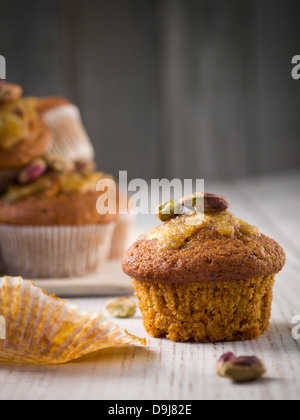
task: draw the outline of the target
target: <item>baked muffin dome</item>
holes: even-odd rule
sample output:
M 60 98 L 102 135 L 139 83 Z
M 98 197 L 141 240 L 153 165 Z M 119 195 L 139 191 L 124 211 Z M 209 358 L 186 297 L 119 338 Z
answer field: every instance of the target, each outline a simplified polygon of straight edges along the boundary
M 96 186 L 99 180 L 108 176 L 93 170 L 93 165 L 81 162 L 75 164 L 48 153 L 44 158 L 35 159 L 31 164 L 19 172 L 16 180 L 0 198 L 0 246 L 1 260 L 5 272 L 10 275 L 21 275 L 29 279 L 78 277 L 97 272 L 104 266 L 109 254 L 115 226 L 116 215 L 112 214 L 104 215 L 98 214 L 97 208 L 98 200 L 101 194 L 96 191 Z
M 215 228 L 212 219 L 206 226 L 201 228 L 190 237 L 177 249 L 166 249 L 159 246 L 159 239 L 155 238 L 155 230 L 148 235 L 143 235 L 126 253 L 123 260 L 123 268 L 126 274 L 139 280 L 169 283 L 232 281 L 242 280 L 262 275 L 267 275 L 281 271 L 285 262 L 285 253 L 278 243 L 264 235 L 253 236 L 241 232 L 238 228 L 234 229 L 234 234 L 229 236 L 220 234 Z M 167 231 L 175 220 L 170 220 L 160 229 Z M 226 211 L 223 216 L 229 215 Z M 186 216 L 178 216 L 181 218 Z
M 277 242 L 260 233 L 259 229 L 237 218 L 226 209 L 230 204 L 222 198 L 220 202 L 221 211 L 211 211 L 218 202 L 218 196 L 205 194 L 210 210 L 203 213 L 192 210 L 178 215 L 171 213 L 164 224 L 143 235 L 129 248 L 123 259 L 123 271 L 132 278 L 138 297 L 146 331 L 155 338 L 165 337 L 178 342 L 190 341 L 201 342 L 234 341 L 256 339 L 269 328 L 275 276 L 285 265 L 285 253 Z

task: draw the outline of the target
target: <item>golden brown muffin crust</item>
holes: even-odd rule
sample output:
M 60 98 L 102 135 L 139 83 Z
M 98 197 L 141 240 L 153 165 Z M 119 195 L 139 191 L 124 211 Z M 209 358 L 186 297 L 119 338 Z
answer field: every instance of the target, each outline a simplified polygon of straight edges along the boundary
M 99 215 L 96 208 L 97 199 L 99 198 L 99 193 L 90 191 L 86 193 L 76 192 L 64 193 L 60 195 L 47 197 L 43 194 L 32 196 L 19 202 L 9 204 L 3 203 L 0 206 L 0 223 L 13 225 L 30 226 L 64 226 L 89 225 L 103 223 L 108 223 L 115 220 L 115 215 Z
M 178 249 L 171 250 L 159 249 L 157 239 L 148 240 L 142 237 L 127 251 L 124 257 L 122 266 L 125 273 L 138 280 L 151 281 L 162 283 L 184 283 L 227 281 L 241 280 L 278 273 L 285 265 L 285 253 L 278 243 L 264 235 L 256 237 L 242 234 L 231 236 L 225 236 L 220 234 L 210 226 L 206 226 L 193 235 Z

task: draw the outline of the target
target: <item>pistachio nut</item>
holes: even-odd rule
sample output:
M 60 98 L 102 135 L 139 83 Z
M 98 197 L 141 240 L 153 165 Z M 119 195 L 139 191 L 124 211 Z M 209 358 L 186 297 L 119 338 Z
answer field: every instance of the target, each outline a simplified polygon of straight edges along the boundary
M 106 307 L 107 311 L 113 316 L 117 318 L 131 318 L 136 314 L 137 306 L 135 302 L 131 299 L 128 297 L 120 297 L 122 298 L 117 298 L 110 301 L 108 303 Z
M 46 161 L 42 158 L 36 158 L 26 167 L 20 171 L 18 176 L 18 180 L 20 184 L 27 184 L 39 178 L 43 175 L 44 175 L 47 170 L 47 166 Z
M 226 377 L 224 369 L 225 365 L 229 362 L 236 359 L 236 357 L 233 353 L 229 352 L 229 353 L 224 354 L 219 360 L 217 364 L 217 371 L 218 375 L 222 377 Z
M 177 202 L 171 200 L 163 203 L 157 207 L 156 214 L 159 219 L 163 222 L 167 221 L 175 216 L 183 213 L 183 208 L 181 204 Z
M 194 193 L 194 194 L 184 197 L 180 200 L 180 202 L 182 205 L 190 210 L 195 210 L 198 212 L 204 211 L 204 201 L 205 193 Z
M 226 355 L 222 356 L 217 365 L 217 372 L 220 376 L 229 378 L 236 382 L 247 382 L 255 380 L 260 378 L 266 373 L 266 369 L 262 361 L 255 356 L 251 356 L 237 357 L 231 353 L 227 353 Z
M 5 83 L 5 82 L 0 84 L 0 102 L 2 102 L 6 103 L 15 101 L 21 98 L 23 91 L 21 87 L 21 86 L 13 84 Z
M 72 172 L 75 168 L 75 164 L 72 162 L 67 160 L 60 156 L 58 156 L 52 153 L 48 153 L 45 157 L 45 159 L 47 163 L 49 169 L 54 171 L 57 172 Z
M 181 198 L 180 202 L 183 206 L 191 210 L 196 210 L 194 211 L 200 212 L 204 210 L 206 212 L 219 212 L 224 211 L 228 209 L 230 205 L 229 201 L 223 197 L 218 195 L 206 193 L 194 193 L 194 194 Z

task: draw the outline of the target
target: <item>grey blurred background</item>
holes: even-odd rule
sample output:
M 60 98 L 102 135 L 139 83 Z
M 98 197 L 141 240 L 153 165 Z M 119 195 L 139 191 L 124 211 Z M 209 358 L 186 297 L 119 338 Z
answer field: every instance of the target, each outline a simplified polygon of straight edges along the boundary
M 65 95 L 79 105 L 86 126 L 96 148 L 98 167 L 117 175 L 119 170 L 129 170 L 129 178 L 225 178 L 294 170 L 300 167 L 300 83 L 291 78 L 292 57 L 300 53 L 299 0 L 0 0 L 0 54 L 7 58 L 7 79 L 23 84 L 26 95 Z

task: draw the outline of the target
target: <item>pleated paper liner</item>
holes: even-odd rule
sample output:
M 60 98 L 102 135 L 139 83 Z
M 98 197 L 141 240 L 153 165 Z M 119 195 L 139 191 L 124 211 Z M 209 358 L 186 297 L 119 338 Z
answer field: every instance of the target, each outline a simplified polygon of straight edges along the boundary
M 4 225 L 0 225 L 0 241 L 1 259 L 5 274 L 14 276 L 21 275 L 25 278 L 59 278 L 78 277 L 93 273 L 98 272 L 107 260 L 111 248 L 111 244 L 115 222 L 96 225 L 80 226 L 57 226 L 41 227 L 37 226 L 31 227 Z
M 94 314 L 82 311 L 76 306 L 53 296 L 49 296 L 41 289 L 37 287 L 32 283 L 19 278 L 0 277 L 0 316 L 5 317 L 6 329 L 6 340 L 0 340 L 0 362 L 8 362 L 38 364 L 62 364 L 108 347 L 120 347 L 137 344 L 145 345 L 146 341 L 133 336 L 114 325 L 101 314 Z
M 87 133 L 83 125 L 79 109 L 74 105 L 65 105 L 56 108 L 43 114 L 43 118 L 51 132 L 53 140 L 51 150 L 53 153 L 63 157 L 71 161 L 83 160 L 84 161 L 93 161 L 95 156 L 94 149 Z

